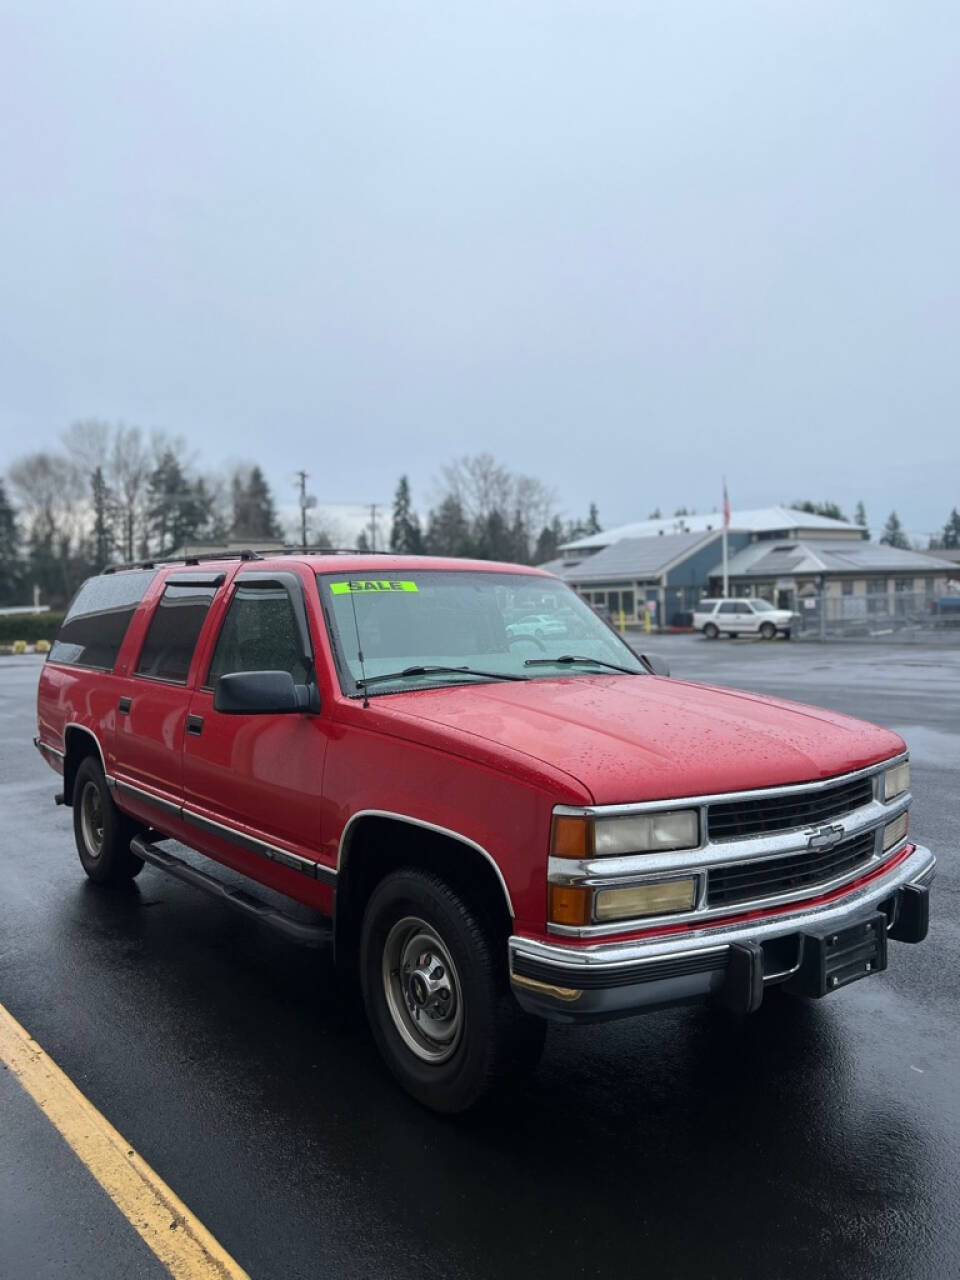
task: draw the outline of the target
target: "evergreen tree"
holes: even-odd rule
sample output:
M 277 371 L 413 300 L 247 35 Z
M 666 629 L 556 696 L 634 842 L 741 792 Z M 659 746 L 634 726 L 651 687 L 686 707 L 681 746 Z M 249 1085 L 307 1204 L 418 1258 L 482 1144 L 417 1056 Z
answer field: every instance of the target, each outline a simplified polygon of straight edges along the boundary
M 941 540 L 941 546 L 945 549 L 960 549 L 960 512 L 955 506 L 944 528 Z
M 430 515 L 425 541 L 428 555 L 469 556 L 474 555 L 476 550 L 471 539 L 469 526 L 460 500 L 451 493 L 443 501 Z
M 566 530 L 558 515 L 554 517 L 550 524 L 543 527 L 537 539 L 533 559 L 533 564 L 543 564 L 558 557 L 560 545 L 564 542 L 566 535 Z
M 589 509 L 588 516 L 586 534 L 591 535 L 601 532 L 601 525 L 599 519 L 598 508 L 596 502 L 591 502 Z
M 146 522 L 147 537 L 155 555 L 162 556 L 199 539 L 202 535 L 210 517 L 211 500 L 204 481 L 191 482 L 173 450 L 166 449 L 148 478 Z
M 356 539 L 356 551 L 363 553 L 368 553 L 371 549 L 368 534 L 364 527 L 359 533 Z
M 22 581 L 22 568 L 19 558 L 20 535 L 15 510 L 9 500 L 2 478 L 0 478 L 0 603 L 16 603 L 18 594 Z
M 412 510 L 410 488 L 408 479 L 406 475 L 400 477 L 394 499 L 393 516 L 390 538 L 390 548 L 392 552 L 411 554 L 421 554 L 423 550 L 423 539 L 419 519 Z
M 896 512 L 892 511 L 886 522 L 884 529 L 879 541 L 892 547 L 908 550 L 910 545 Z
M 278 540 L 283 537 L 283 530 L 279 523 L 272 495 L 265 477 L 259 466 L 253 466 L 245 480 L 239 472 L 233 480 L 233 502 L 234 516 L 232 533 L 235 540 L 253 542 Z
M 811 514 L 815 514 L 849 523 L 848 519 L 838 504 L 830 501 L 814 502 L 807 500 L 802 502 L 796 501 L 791 504 L 792 509 L 806 512 Z
M 115 543 L 114 521 L 116 508 L 112 494 L 104 479 L 103 468 L 98 465 L 91 474 L 91 495 L 94 513 L 93 542 L 92 552 L 94 568 L 99 572 L 107 565 L 112 555 Z
M 869 539 L 869 526 L 864 503 L 861 499 L 856 506 L 854 518 L 854 523 L 863 527 L 865 531 L 865 536 Z

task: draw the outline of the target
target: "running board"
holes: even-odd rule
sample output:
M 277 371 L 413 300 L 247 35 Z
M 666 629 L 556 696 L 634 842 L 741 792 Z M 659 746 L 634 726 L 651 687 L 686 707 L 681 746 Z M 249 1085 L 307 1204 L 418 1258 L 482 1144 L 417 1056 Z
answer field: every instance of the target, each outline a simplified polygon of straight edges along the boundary
M 189 884 L 254 918 L 290 939 L 312 948 L 332 942 L 332 926 L 330 922 L 306 923 L 287 915 L 243 890 L 229 886 L 212 875 L 193 866 L 158 846 L 158 841 L 169 838 L 161 835 L 137 835 L 130 842 L 131 851 L 150 865 L 185 883 Z

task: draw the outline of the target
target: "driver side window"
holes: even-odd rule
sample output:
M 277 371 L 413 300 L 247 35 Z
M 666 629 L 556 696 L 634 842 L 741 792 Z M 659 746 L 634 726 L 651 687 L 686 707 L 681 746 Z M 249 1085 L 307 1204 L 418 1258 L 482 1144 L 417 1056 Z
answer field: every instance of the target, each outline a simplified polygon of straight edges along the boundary
M 252 588 L 239 585 L 228 608 L 209 669 L 205 686 L 213 688 L 220 676 L 239 672 L 262 671 L 288 671 L 297 684 L 306 683 L 309 675 L 300 647 L 297 628 L 290 599 L 284 588 Z

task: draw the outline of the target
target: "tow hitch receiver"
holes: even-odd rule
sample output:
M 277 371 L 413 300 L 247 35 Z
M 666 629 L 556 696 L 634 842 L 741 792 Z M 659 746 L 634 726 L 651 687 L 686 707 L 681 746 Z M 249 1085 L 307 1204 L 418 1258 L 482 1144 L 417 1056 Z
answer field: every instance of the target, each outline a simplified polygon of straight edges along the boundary
M 819 934 L 805 933 L 802 938 L 803 944 L 801 964 L 797 972 L 784 986 L 789 992 L 808 997 L 820 997 L 887 968 L 887 917 L 880 911 L 853 925 Z

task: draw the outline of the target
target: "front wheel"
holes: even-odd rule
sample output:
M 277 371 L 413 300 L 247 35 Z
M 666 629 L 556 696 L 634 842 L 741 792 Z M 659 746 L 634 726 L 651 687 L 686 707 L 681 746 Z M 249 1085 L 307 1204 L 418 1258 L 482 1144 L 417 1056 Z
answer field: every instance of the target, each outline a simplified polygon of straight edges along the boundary
M 119 883 L 133 879 L 143 868 L 144 862 L 130 851 L 130 841 L 140 828 L 116 808 L 99 763 L 92 757 L 86 757 L 78 767 L 73 788 L 73 820 L 75 840 L 81 863 L 88 877 L 96 883 Z
M 420 1102 L 438 1112 L 453 1113 L 465 1111 L 488 1092 L 534 1066 L 542 1052 L 546 1023 L 523 1013 L 510 991 L 505 966 L 506 947 L 451 887 L 434 874 L 403 869 L 386 877 L 375 889 L 365 911 L 361 939 L 361 983 L 368 1020 L 379 1051 L 399 1083 Z
M 760 634 L 763 639 L 768 641 L 774 639 L 776 635 L 776 627 L 771 622 L 764 622 L 760 628 Z

